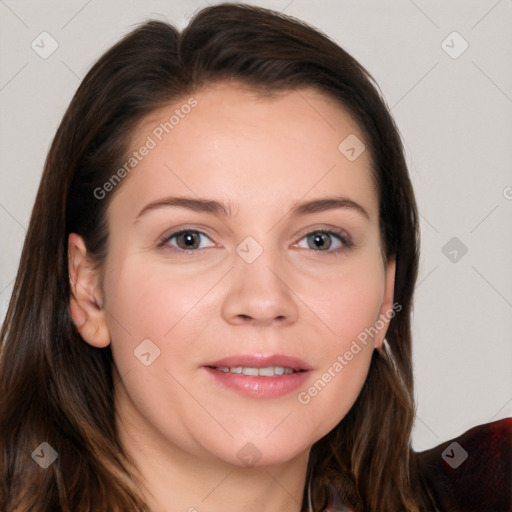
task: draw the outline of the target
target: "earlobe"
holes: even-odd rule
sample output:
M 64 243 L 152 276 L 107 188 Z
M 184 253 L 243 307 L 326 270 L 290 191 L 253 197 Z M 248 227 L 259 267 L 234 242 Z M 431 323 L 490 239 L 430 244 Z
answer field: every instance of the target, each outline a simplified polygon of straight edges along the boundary
M 68 238 L 68 264 L 70 284 L 70 293 L 69 306 L 72 319 L 79 333 L 87 343 L 98 348 L 104 348 L 110 344 L 110 339 L 105 310 L 99 305 L 103 303 L 100 292 L 99 279 L 99 270 L 89 260 L 85 244 L 82 238 L 75 233 L 71 233 Z
M 383 348 L 384 341 L 391 318 L 396 314 L 393 301 L 394 299 L 395 272 L 396 272 L 396 258 L 393 257 L 389 259 L 386 267 L 385 282 L 384 295 L 379 317 L 376 322 L 376 327 L 383 327 L 378 329 L 378 333 L 374 336 L 374 347 L 378 350 L 382 350 Z

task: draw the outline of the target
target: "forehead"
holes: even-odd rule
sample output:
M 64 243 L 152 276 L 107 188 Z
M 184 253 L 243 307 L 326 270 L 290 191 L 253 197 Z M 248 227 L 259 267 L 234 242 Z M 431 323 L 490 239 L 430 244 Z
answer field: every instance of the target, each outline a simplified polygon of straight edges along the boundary
M 167 194 L 185 194 L 216 198 L 228 203 L 235 202 L 256 208 L 263 198 L 268 206 L 271 197 L 282 207 L 305 196 L 308 200 L 320 195 L 337 193 L 357 196 L 359 202 L 364 202 L 371 214 L 377 213 L 377 199 L 371 175 L 371 159 L 368 151 L 364 151 L 353 161 L 344 152 L 344 141 L 357 140 L 363 148 L 364 135 L 350 114 L 337 101 L 312 89 L 281 91 L 268 95 L 242 85 L 224 82 L 208 86 L 153 112 L 142 120 L 134 134 L 130 146 L 130 152 L 151 146 L 123 185 L 123 194 L 131 197 L 133 204 Z

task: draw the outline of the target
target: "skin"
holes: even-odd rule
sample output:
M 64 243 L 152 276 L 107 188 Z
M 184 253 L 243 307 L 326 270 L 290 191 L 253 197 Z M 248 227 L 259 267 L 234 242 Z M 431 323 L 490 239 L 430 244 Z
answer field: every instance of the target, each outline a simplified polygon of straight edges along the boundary
M 146 485 L 145 494 L 152 511 L 300 511 L 310 447 L 339 423 L 355 401 L 366 378 L 373 349 L 381 349 L 387 326 L 379 331 L 307 405 L 298 402 L 298 392 L 306 390 L 344 354 L 362 331 L 392 309 L 395 262 L 382 260 L 379 231 L 378 198 L 370 177 L 370 154 L 366 150 L 352 163 L 337 148 L 349 134 L 364 135 L 347 112 L 328 98 L 308 88 L 263 98 L 240 84 L 222 82 L 194 94 L 198 105 L 148 154 L 115 192 L 108 210 L 109 252 L 102 268 L 93 268 L 81 236 L 69 235 L 69 263 L 73 295 L 70 301 L 72 316 L 84 340 L 95 347 L 111 346 L 118 375 L 115 379 L 116 409 L 120 440 Z M 306 385 L 280 398 L 249 398 L 215 383 L 201 366 L 228 355 L 258 352 L 288 354 L 304 359 L 312 368 Z M 147 203 L 172 195 L 215 199 L 231 206 L 231 218 L 174 207 L 155 209 L 134 220 Z M 295 202 L 331 196 L 335 193 L 354 200 L 368 212 L 368 219 L 353 209 L 335 209 L 299 216 L 288 214 Z M 155 127 L 186 102 L 187 98 L 149 115 L 134 134 L 132 149 L 140 148 Z M 185 242 L 177 237 L 158 248 L 159 237 L 184 227 L 201 231 L 195 254 L 184 254 Z M 355 245 L 345 248 L 334 234 L 315 250 L 314 229 L 335 227 L 344 230 Z M 133 354 L 138 344 L 149 337 L 161 352 L 150 366 L 144 366 Z M 238 245 L 250 235 L 264 250 L 254 262 L 248 263 L 235 252 Z M 256 447 L 261 458 L 249 468 L 236 455 L 248 441 Z

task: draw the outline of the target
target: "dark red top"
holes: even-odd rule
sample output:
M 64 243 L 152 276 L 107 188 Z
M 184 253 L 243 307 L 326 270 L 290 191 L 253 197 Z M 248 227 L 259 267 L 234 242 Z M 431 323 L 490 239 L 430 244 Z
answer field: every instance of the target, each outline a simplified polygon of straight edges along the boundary
M 415 452 L 411 467 L 417 474 L 423 486 L 429 490 L 439 510 L 443 512 L 512 512 L 512 418 L 508 418 L 475 427 L 458 437 L 423 452 Z M 349 507 L 344 506 L 338 495 L 332 489 L 331 494 L 333 502 L 326 512 L 340 512 L 351 511 Z
M 433 494 L 440 510 L 450 512 L 512 512 L 512 418 L 504 419 L 472 428 L 459 437 L 441 444 L 431 449 L 417 453 L 419 471 Z

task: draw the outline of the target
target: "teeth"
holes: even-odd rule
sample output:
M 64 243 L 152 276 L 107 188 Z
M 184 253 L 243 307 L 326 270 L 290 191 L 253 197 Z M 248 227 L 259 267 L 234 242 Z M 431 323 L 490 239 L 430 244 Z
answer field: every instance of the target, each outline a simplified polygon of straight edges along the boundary
M 274 368 L 270 367 L 265 367 L 267 368 L 261 368 L 259 371 L 259 375 L 262 376 L 273 376 L 275 373 Z
M 269 377 L 277 375 L 290 374 L 295 373 L 294 369 L 277 366 L 271 366 L 263 368 L 249 367 L 217 367 L 216 369 L 225 373 L 240 374 L 251 376 L 264 376 Z
M 261 371 L 257 368 L 249 367 L 244 367 L 242 371 L 242 372 L 244 375 L 257 376 L 259 375 L 259 371 Z M 264 370 L 263 368 L 262 370 Z

